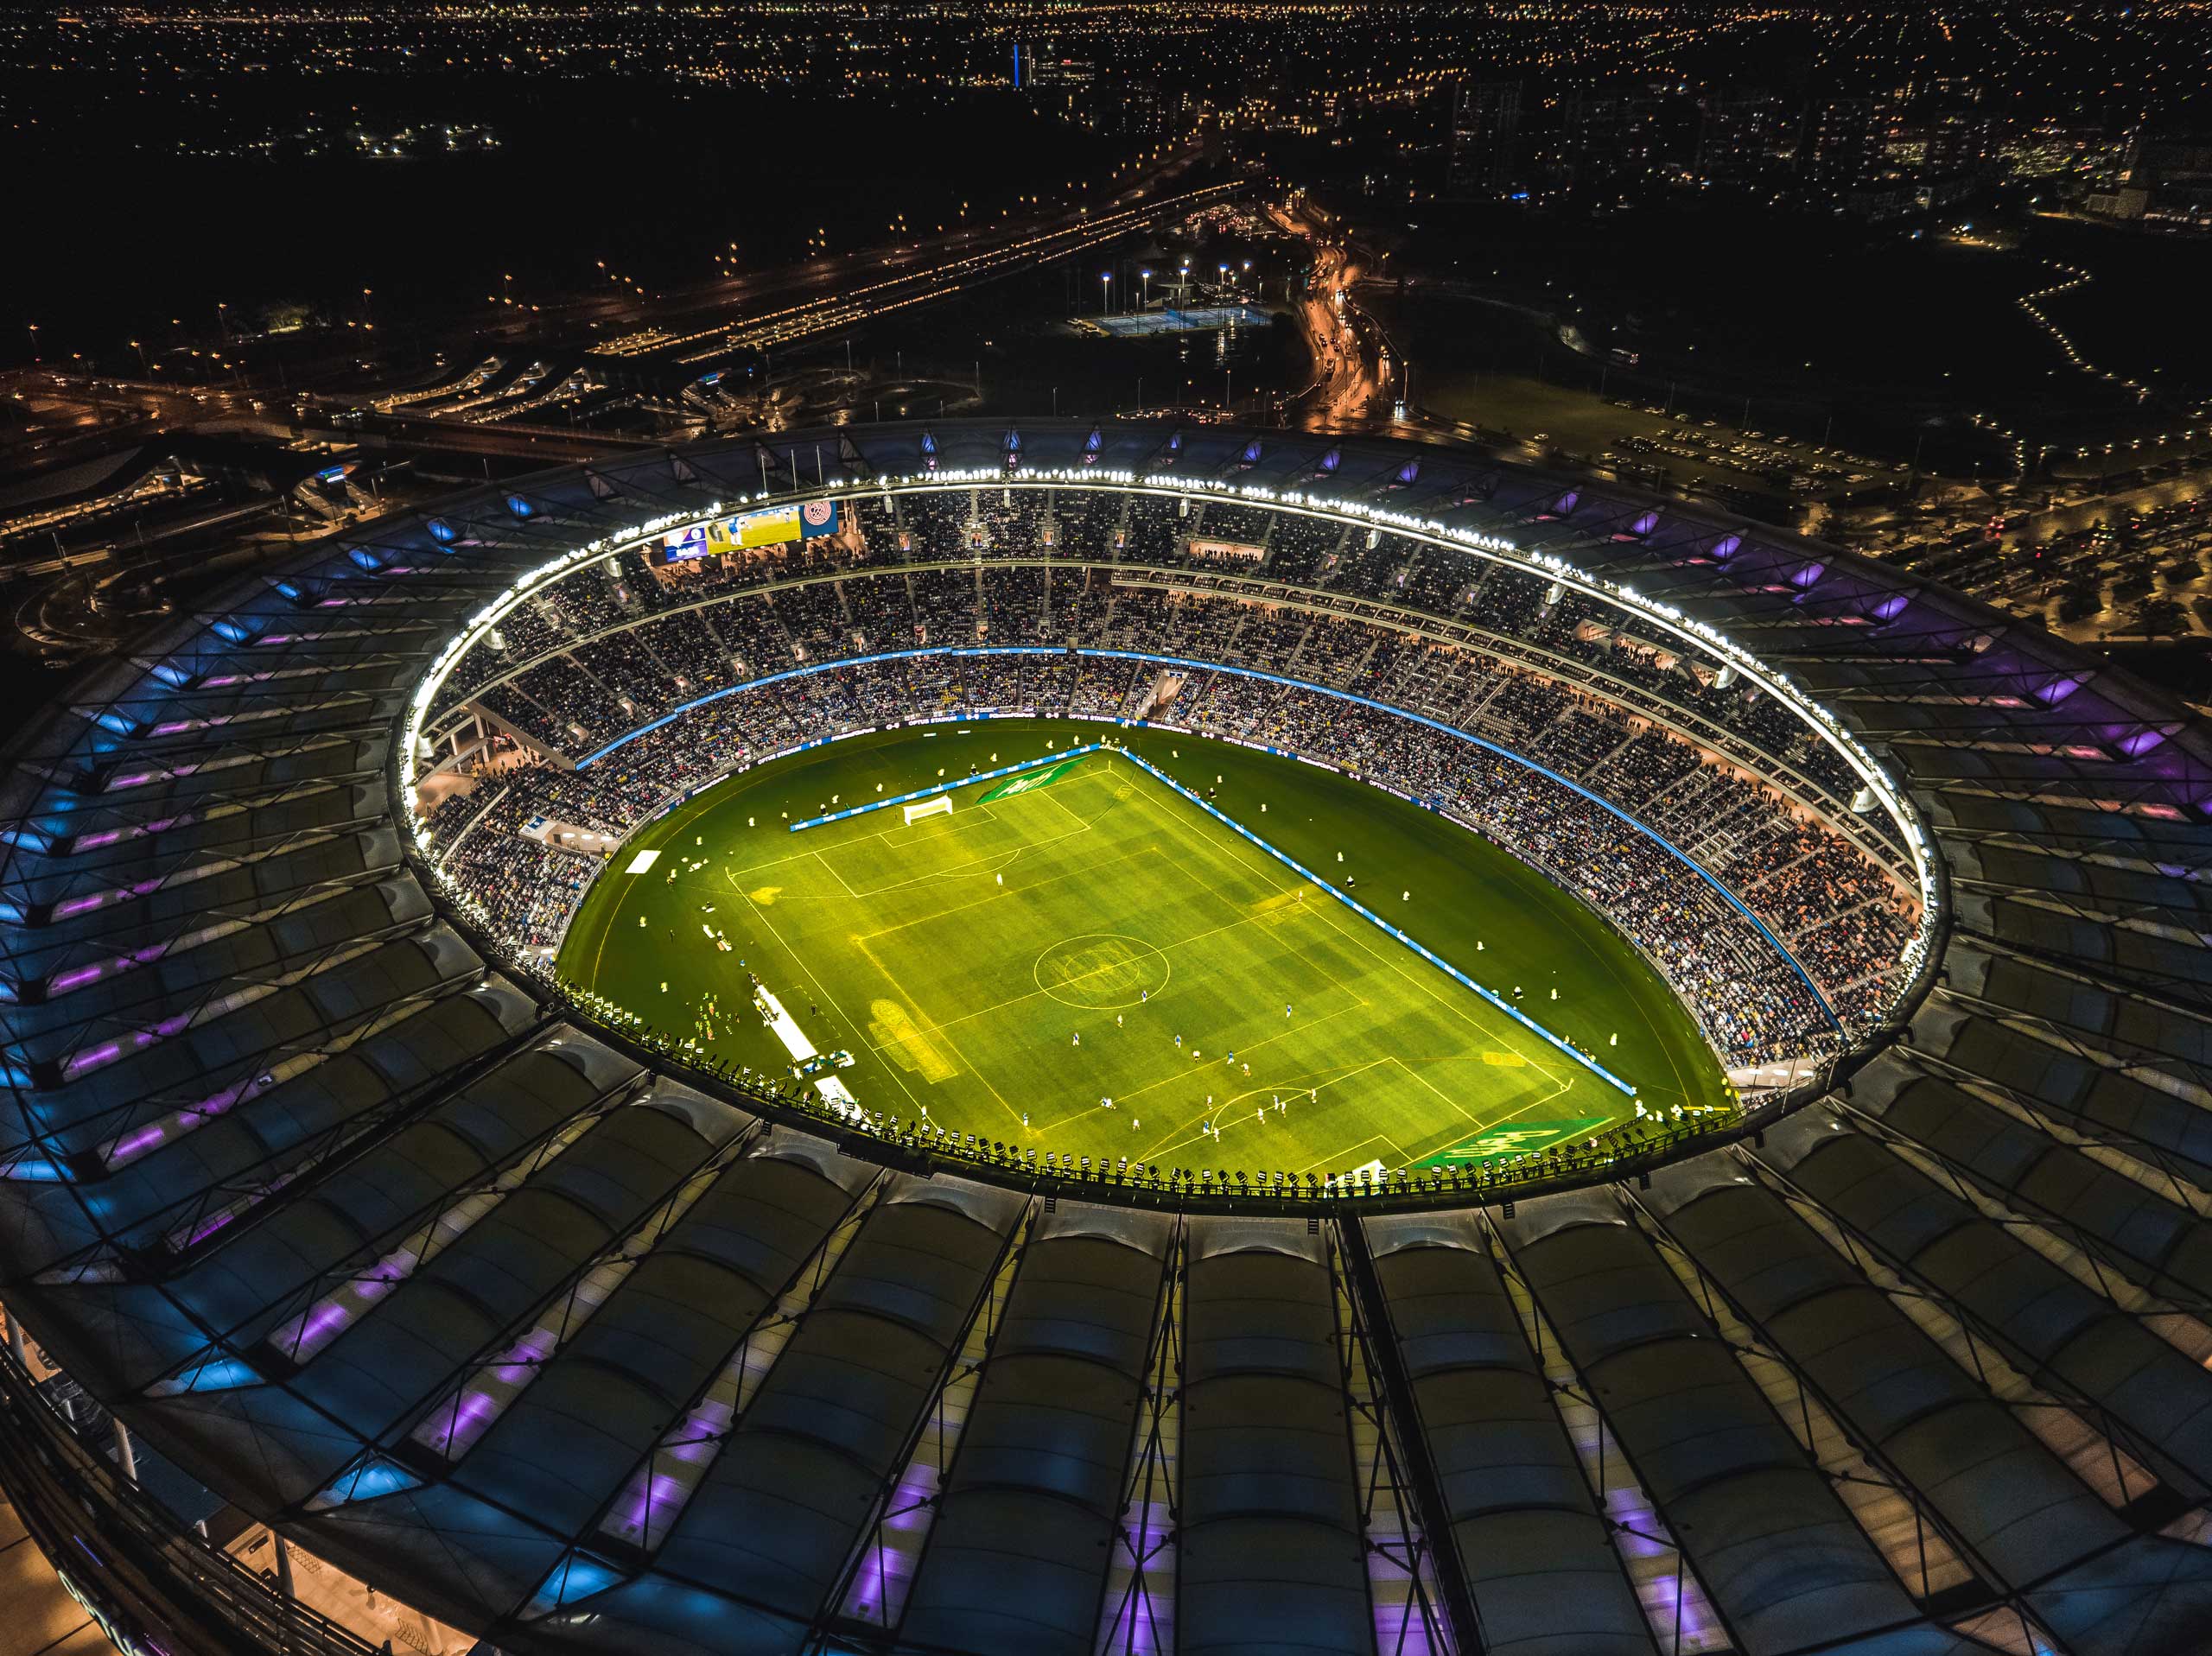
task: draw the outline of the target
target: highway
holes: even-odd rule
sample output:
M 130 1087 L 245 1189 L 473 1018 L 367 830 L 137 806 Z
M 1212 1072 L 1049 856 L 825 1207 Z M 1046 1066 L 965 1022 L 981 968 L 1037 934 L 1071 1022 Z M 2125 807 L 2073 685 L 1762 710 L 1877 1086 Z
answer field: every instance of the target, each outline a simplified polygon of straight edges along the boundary
M 1376 416 L 1387 381 L 1386 351 L 1382 332 L 1351 298 L 1364 267 L 1351 248 L 1327 239 L 1319 228 L 1295 212 L 1270 208 L 1269 216 L 1285 232 L 1313 241 L 1315 251 L 1312 279 L 1296 309 L 1314 365 L 1315 378 L 1295 399 L 1298 422 L 1307 430 L 1338 430 L 1363 427 Z
M 603 358 L 670 359 L 688 365 L 704 365 L 741 350 L 775 348 L 919 304 L 950 297 L 966 289 L 1101 247 L 1167 219 L 1178 218 L 1244 187 L 1225 183 L 1121 204 L 1096 215 L 1084 210 L 1052 226 L 982 238 L 970 251 L 936 250 L 948 255 L 922 264 L 915 254 L 883 261 L 907 267 L 760 311 L 750 293 L 699 308 L 594 346 L 594 354 Z

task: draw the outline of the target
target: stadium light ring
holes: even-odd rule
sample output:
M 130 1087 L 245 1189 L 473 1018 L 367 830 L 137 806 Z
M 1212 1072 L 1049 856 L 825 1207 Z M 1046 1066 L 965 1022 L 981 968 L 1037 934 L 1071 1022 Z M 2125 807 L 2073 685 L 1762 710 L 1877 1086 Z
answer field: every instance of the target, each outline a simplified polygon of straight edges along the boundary
M 1622 584 L 1595 576 L 1555 555 L 1523 551 L 1503 536 L 1452 529 L 1432 518 L 1382 511 L 1357 503 L 1318 501 L 1299 491 L 1284 493 L 1216 479 L 1180 479 L 1112 469 L 1047 468 L 1015 476 L 998 468 L 969 468 L 840 482 L 784 492 L 760 491 L 696 511 L 665 514 L 586 542 L 528 571 L 476 613 L 439 653 L 411 699 L 401 749 L 404 780 L 398 803 L 420 845 L 426 831 L 412 799 L 417 745 L 430 706 L 454 667 L 498 621 L 537 592 L 588 563 L 638 548 L 673 530 L 702 526 L 737 509 L 773 499 L 799 501 L 874 493 L 925 493 L 983 485 L 1030 489 L 1071 485 L 1165 498 L 1209 494 L 1348 526 L 1382 529 L 1447 550 L 1459 550 L 1562 585 L 1647 621 L 1691 648 L 1719 657 L 1789 708 L 1867 787 L 1897 826 L 1912 861 L 1922 902 L 1922 923 L 1899 959 L 1916 974 L 1933 958 L 1947 892 L 1922 815 L 1879 762 L 1833 712 L 1721 631 Z
M 1722 631 L 1620 584 L 1597 577 L 1555 555 L 1523 552 L 1503 536 L 1451 529 L 1436 520 L 1344 502 L 1318 502 L 1300 491 L 1280 492 L 1215 479 L 1191 479 L 1109 468 L 1046 468 L 1018 477 L 1000 468 L 977 467 L 846 480 L 787 492 L 758 491 L 739 495 L 734 507 L 877 493 L 928 493 L 988 485 L 1010 489 L 1074 485 L 1167 498 L 1208 494 L 1351 527 L 1382 529 L 1446 550 L 1459 550 L 1561 584 L 1649 622 L 1691 648 L 1719 656 L 1785 705 L 1866 785 L 1896 823 L 1914 866 L 1922 903 L 1921 923 L 1899 955 L 1910 990 L 1923 988 L 1941 951 L 1934 947 L 1946 929 L 1947 888 L 1917 809 L 1836 715 Z M 486 605 L 441 650 L 411 700 L 400 750 L 404 775 L 396 797 L 418 847 L 427 848 L 427 828 L 415 807 L 413 785 L 423 722 L 451 669 L 500 619 L 529 598 L 591 563 L 641 547 L 671 530 L 702 526 L 731 512 L 734 503 L 716 500 L 703 510 L 664 514 L 585 542 L 526 572 Z
M 1611 1181 L 1700 1154 L 1757 1131 L 1825 1092 L 1876 1055 L 1929 993 L 1941 950 L 1929 946 L 1948 931 L 1948 885 L 1941 858 L 1929 857 L 1916 808 L 1888 784 L 1885 771 L 1829 714 L 1719 632 L 1553 558 L 1523 555 L 1500 537 L 1458 535 L 1427 519 L 1311 504 L 1302 498 L 1217 486 L 1211 493 L 1325 521 L 1381 528 L 1567 583 L 1602 602 L 1644 617 L 1692 647 L 1719 651 L 1779 699 L 1821 715 L 1807 721 L 1893 809 L 1923 882 L 1923 929 L 1899 957 L 1913 968 L 1876 1034 L 1862 1037 L 1818 1066 L 1813 1076 L 1726 1123 L 1671 1129 L 1652 1142 L 1557 1164 L 1542 1157 L 1482 1171 L 1468 1184 L 1429 1189 L 1419 1179 L 1393 1187 L 1345 1190 L 1327 1183 L 1294 1197 L 1192 1183 L 1170 1205 L 1185 1211 L 1249 1211 L 1261 1205 L 1288 1211 L 1310 1200 L 1351 1201 L 1390 1210 L 1427 1209 Z M 504 959 L 563 1002 L 578 1018 L 655 1068 L 673 1064 L 692 1085 L 720 1086 L 748 1107 L 880 1160 L 897 1160 L 900 1139 L 778 1091 L 743 1085 L 693 1064 L 634 1031 L 555 976 L 550 955 L 515 945 L 429 853 L 427 829 L 415 807 L 419 739 L 429 709 L 457 663 L 515 606 L 582 568 L 733 511 L 733 504 L 715 501 L 709 510 L 664 515 L 581 544 L 527 572 L 483 607 L 441 650 L 404 707 L 392 774 L 393 799 L 412 828 L 405 850 L 442 907 L 493 957 Z M 982 469 L 740 496 L 734 506 L 882 492 L 923 493 L 991 484 L 1008 487 L 1089 486 L 1169 498 L 1198 492 L 1188 480 L 1057 469 L 1016 480 L 996 470 Z M 1090 1199 L 1155 1207 L 1159 1188 L 1113 1176 L 1029 1171 L 939 1145 L 907 1146 L 923 1164 Z

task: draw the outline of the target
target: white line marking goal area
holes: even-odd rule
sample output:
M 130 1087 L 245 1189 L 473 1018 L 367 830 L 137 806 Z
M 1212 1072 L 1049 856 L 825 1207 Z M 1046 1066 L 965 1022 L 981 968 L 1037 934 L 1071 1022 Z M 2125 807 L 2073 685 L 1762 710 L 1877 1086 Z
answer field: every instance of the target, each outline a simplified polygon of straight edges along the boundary
M 1103 742 L 1083 745 L 970 776 L 938 783 L 930 787 L 791 822 L 788 831 L 795 833 L 918 801 L 929 800 L 976 784 L 991 782 L 1049 766 L 1053 779 L 1074 767 L 1072 763 L 1108 746 Z M 987 803 L 1001 790 L 995 790 L 978 799 L 977 803 Z M 908 811 L 906 820 L 910 822 L 918 812 Z

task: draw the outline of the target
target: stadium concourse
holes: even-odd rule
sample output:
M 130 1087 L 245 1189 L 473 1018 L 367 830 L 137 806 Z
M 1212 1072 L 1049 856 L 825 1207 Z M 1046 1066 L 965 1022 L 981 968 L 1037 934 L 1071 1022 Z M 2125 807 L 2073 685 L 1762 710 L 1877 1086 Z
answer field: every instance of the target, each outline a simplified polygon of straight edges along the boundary
M 21 723 L 7 771 L 4 1016 L 12 1109 L 0 1139 L 0 1486 L 80 1599 L 130 1650 L 372 1652 L 407 1623 L 505 1651 L 1854 1653 L 2186 1653 L 2212 1627 L 2212 967 L 2202 877 L 2212 837 L 2212 739 L 2186 707 L 2056 640 L 1847 551 L 1440 448 L 1157 424 L 854 428 L 639 456 L 458 495 L 433 514 L 388 519 L 239 585 Z M 1176 1166 L 1060 1169 L 751 1076 L 702 1071 L 553 976 L 547 958 L 599 859 L 548 844 L 548 822 L 616 843 L 685 790 L 801 742 L 912 717 L 996 708 L 1203 728 L 1357 770 L 1478 830 L 1591 904 L 1654 963 L 1746 1089 L 1741 1118 L 1650 1128 L 1491 1165 L 1294 1185 Z

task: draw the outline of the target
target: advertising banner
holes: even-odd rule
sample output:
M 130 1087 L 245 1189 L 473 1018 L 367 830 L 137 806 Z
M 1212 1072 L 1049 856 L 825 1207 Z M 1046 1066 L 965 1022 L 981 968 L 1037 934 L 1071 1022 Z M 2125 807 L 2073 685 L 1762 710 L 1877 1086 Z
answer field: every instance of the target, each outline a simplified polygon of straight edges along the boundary
M 833 500 L 818 500 L 796 504 L 767 508 L 739 515 L 709 526 L 705 531 L 708 540 L 720 549 L 750 549 L 778 545 L 836 533 L 839 523 L 838 503 Z

